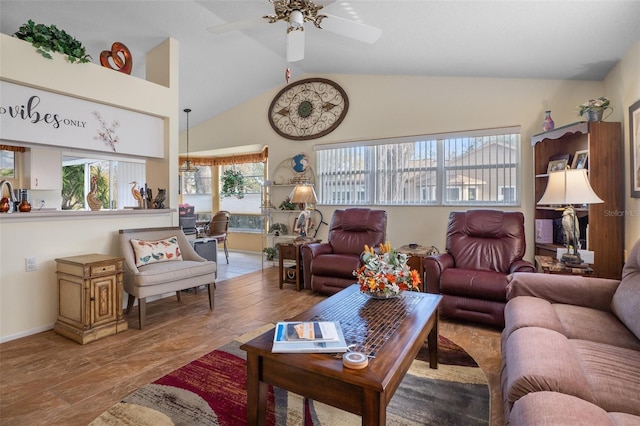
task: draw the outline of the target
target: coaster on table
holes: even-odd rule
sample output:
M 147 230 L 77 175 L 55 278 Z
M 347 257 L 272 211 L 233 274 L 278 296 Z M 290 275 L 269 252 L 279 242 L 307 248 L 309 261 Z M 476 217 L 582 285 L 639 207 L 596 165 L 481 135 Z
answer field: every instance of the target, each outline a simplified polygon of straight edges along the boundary
M 346 352 L 343 356 L 343 365 L 348 368 L 353 369 L 361 369 L 365 368 L 368 364 L 368 358 L 365 354 L 358 352 Z

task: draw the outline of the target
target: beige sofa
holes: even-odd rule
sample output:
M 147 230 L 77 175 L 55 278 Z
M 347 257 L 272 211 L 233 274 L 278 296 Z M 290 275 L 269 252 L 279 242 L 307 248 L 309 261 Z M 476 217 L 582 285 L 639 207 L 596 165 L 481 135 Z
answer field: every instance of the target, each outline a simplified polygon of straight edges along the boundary
M 207 260 L 198 255 L 180 227 L 163 227 L 161 228 L 126 229 L 119 231 L 121 252 L 124 262 L 123 286 L 128 295 L 126 314 L 130 314 L 135 298 L 138 298 L 139 316 L 139 327 L 143 330 L 146 314 L 146 297 L 156 296 L 175 291 L 179 302 L 181 290 L 207 285 L 210 309 L 214 307 L 214 294 L 216 262 Z M 136 245 L 139 247 L 144 246 L 145 242 L 156 242 L 168 239 L 172 240 L 164 246 L 172 248 L 168 254 L 154 252 L 150 247 L 142 258 L 148 262 L 144 264 L 134 249 Z M 136 244 L 132 244 L 132 240 L 136 240 Z
M 505 328 L 502 335 L 502 389 L 507 425 L 640 425 L 640 239 L 631 251 L 623 270 L 622 281 L 564 275 L 515 273 L 511 276 L 507 291 L 508 302 L 505 308 Z

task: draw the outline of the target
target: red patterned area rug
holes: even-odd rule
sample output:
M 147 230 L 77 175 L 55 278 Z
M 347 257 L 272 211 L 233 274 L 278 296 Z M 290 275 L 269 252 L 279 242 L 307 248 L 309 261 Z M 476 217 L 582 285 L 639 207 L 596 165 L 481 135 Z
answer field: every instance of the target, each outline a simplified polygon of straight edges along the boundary
M 247 334 L 137 390 L 106 411 L 92 422 L 91 426 L 122 425 L 148 425 L 153 426 L 176 425 L 223 425 L 234 426 L 246 424 L 246 353 L 239 349 L 240 345 L 267 330 L 269 326 Z M 489 425 L 490 397 L 486 377 L 472 357 L 456 344 L 440 335 L 439 342 L 439 369 L 429 369 L 427 347 L 421 350 L 387 408 L 387 425 Z M 304 398 L 281 389 L 269 387 L 267 425 L 274 426 L 286 425 L 331 426 L 360 425 L 360 417 Z

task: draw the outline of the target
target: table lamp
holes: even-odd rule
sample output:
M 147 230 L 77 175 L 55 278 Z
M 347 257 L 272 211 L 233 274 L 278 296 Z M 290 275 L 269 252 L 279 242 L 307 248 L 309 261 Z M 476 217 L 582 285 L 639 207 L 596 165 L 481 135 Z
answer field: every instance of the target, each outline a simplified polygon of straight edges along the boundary
M 577 265 L 582 264 L 582 259 L 578 251 L 580 247 L 579 238 L 580 234 L 578 221 L 574 204 L 595 204 L 604 202 L 593 190 L 589 182 L 586 169 L 566 169 L 549 173 L 547 186 L 542 197 L 537 203 L 539 205 L 564 205 L 562 224 L 565 234 L 567 247 L 567 251 L 562 257 L 560 261 L 568 265 Z
M 310 211 L 308 205 L 317 203 L 317 197 L 313 187 L 308 184 L 299 184 L 294 187 L 289 197 L 291 203 L 300 204 L 301 213 L 299 215 L 293 230 L 298 230 L 301 237 L 306 237 L 309 224 Z

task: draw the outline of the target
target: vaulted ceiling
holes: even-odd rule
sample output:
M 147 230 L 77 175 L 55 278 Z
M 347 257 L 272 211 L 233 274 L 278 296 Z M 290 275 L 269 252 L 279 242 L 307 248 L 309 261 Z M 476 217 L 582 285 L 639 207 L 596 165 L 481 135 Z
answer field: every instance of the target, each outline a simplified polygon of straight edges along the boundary
M 210 26 L 273 14 L 273 5 L 267 0 L 179 0 L 147 0 L 129 1 L 107 0 L 0 0 L 0 33 L 12 34 L 29 19 L 48 25 L 54 24 L 82 42 L 95 62 L 99 64 L 99 54 L 116 41 L 124 43 L 132 52 L 134 59 L 133 76 L 145 76 L 144 54 L 170 36 L 179 42 L 180 66 L 180 109 L 191 107 L 190 126 L 194 125 L 240 104 L 262 93 L 285 86 L 285 69 L 291 68 L 292 79 L 323 74 L 362 74 L 601 80 L 640 37 L 640 0 L 572 1 L 477 0 L 471 1 L 409 1 L 387 0 L 317 1 L 326 6 L 321 10 L 328 14 L 361 22 L 382 29 L 382 36 L 375 44 L 367 44 L 306 24 L 305 57 L 302 61 L 287 64 L 285 52 L 286 24 L 261 22 L 247 29 L 215 35 L 207 31 Z M 182 116 L 181 130 L 186 125 Z

